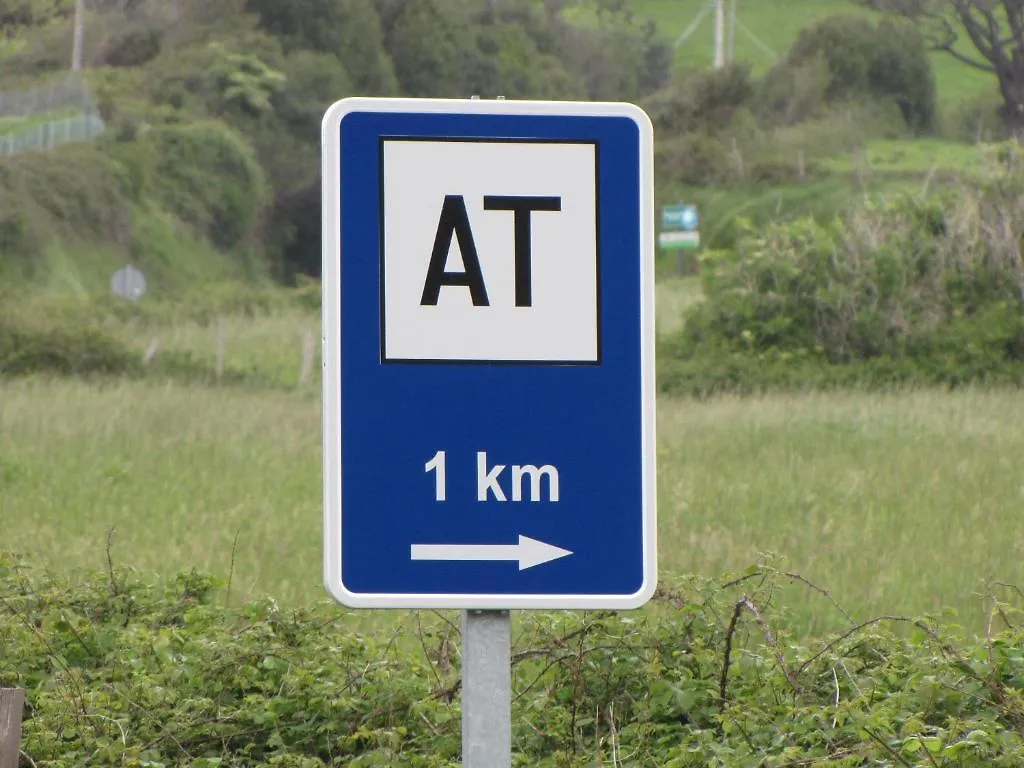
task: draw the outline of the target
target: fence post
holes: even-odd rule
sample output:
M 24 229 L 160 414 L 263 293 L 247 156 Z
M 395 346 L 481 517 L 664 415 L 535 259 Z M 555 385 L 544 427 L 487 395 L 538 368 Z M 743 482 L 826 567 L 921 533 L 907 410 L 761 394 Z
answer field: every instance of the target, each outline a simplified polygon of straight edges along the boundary
M 142 362 L 143 366 L 149 365 L 155 356 L 159 348 L 160 344 L 159 338 L 154 338 L 148 346 L 143 356 Z
M 24 689 L 0 689 L 0 768 L 18 768 L 25 693 Z
M 743 156 L 738 146 L 738 141 L 734 138 L 732 140 L 732 150 L 736 171 L 740 179 L 743 179 L 745 175 Z
M 302 345 L 302 355 L 299 378 L 299 384 L 304 385 L 308 380 L 312 372 L 313 361 L 315 352 L 315 340 L 313 332 L 307 328 L 303 334 Z
M 215 371 L 216 379 L 219 381 L 223 375 L 225 364 L 225 357 L 227 338 L 227 319 L 222 315 L 217 317 L 216 326 L 216 350 Z

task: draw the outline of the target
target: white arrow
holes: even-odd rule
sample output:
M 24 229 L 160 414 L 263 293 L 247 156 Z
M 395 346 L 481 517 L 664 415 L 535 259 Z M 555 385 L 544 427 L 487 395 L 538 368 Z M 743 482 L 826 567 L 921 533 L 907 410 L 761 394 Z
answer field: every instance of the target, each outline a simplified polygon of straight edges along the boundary
M 452 561 L 519 561 L 519 571 L 573 554 L 571 551 L 524 536 L 519 534 L 517 545 L 495 545 L 415 544 L 411 545 L 411 560 Z

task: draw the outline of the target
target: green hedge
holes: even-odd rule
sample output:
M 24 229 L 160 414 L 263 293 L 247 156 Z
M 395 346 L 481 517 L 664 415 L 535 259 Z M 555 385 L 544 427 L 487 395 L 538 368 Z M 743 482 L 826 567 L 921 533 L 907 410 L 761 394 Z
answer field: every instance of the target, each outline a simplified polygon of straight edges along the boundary
M 993 619 L 987 639 L 965 640 L 930 621 L 896 617 L 865 622 L 807 645 L 792 641 L 779 605 L 798 578 L 761 565 L 724 583 L 689 579 L 663 585 L 648 612 L 526 613 L 519 615 L 513 656 L 513 765 L 545 768 L 624 764 L 666 768 L 902 765 L 1007 768 L 1024 764 L 1024 635 L 1006 590 L 989 596 Z M 358 632 L 353 615 L 333 605 L 292 612 L 269 599 L 225 609 L 231 597 L 202 573 L 182 573 L 162 585 L 119 569 L 58 579 L 12 557 L 0 558 L 0 686 L 23 686 L 29 695 L 22 744 L 27 764 L 50 768 L 121 768 L 283 766 L 298 768 L 397 766 L 428 768 L 459 765 L 460 735 L 458 630 L 448 618 L 392 612 L 379 634 Z

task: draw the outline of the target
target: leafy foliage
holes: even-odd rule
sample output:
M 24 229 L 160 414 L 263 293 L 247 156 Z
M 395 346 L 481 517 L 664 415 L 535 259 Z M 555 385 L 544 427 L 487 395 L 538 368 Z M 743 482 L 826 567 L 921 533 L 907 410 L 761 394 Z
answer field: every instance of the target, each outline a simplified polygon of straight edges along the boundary
M 19 28 L 40 26 L 54 19 L 69 14 L 73 9 L 73 0 L 9 0 L 0 7 L 0 29 L 10 34 L 15 33 Z
M 172 4 L 151 0 L 116 3 L 97 0 L 88 7 L 85 58 L 103 117 L 122 144 L 144 144 L 148 129 L 181 131 L 183 122 L 208 124 L 212 118 L 225 122 L 254 152 L 264 180 L 251 189 L 230 192 L 237 205 L 246 194 L 267 203 L 267 211 L 241 217 L 240 229 L 259 219 L 262 237 L 252 242 L 266 257 L 274 277 L 292 282 L 297 274 L 319 274 L 320 222 L 311 212 L 318 203 L 320 120 L 328 104 L 349 94 L 467 97 L 476 93 L 486 97 L 636 100 L 665 82 L 671 53 L 654 26 L 635 17 L 624 3 L 602 0 L 592 22 L 571 23 L 555 6 L 524 0 L 507 0 L 497 5 L 484 0 L 425 0 L 413 3 L 384 0 L 177 0 Z M 4 61 L 5 74 L 42 75 L 64 69 L 71 40 L 70 3 L 18 0 L 30 10 L 24 40 Z M 163 206 L 166 199 L 194 200 L 184 215 L 179 204 L 168 212 L 186 217 L 189 225 L 223 219 L 222 211 L 198 211 L 212 201 L 203 196 L 194 197 L 195 185 L 186 173 L 166 180 L 163 199 L 138 201 L 145 206 Z M 234 254 L 239 237 L 234 231 L 210 240 L 217 249 Z M 220 180 L 217 199 L 224 201 L 224 182 L 241 185 L 254 176 Z M 204 223 L 197 229 L 206 236 L 212 230 Z
M 0 377 L 39 373 L 64 375 L 111 374 L 124 374 L 136 367 L 137 360 L 126 347 L 95 323 L 73 324 L 60 324 L 42 315 L 24 311 L 12 312 L 9 305 L 0 304 Z
M 790 72 L 819 68 L 826 74 L 823 95 L 825 103 L 840 102 L 868 98 L 896 103 L 908 127 L 916 133 L 928 132 L 936 126 L 936 94 L 934 77 L 922 36 L 913 26 L 885 20 L 875 25 L 860 16 L 837 15 L 829 17 L 802 31 L 783 63 L 767 76 L 768 83 L 787 78 Z M 802 87 L 794 96 L 799 100 L 808 92 Z
M 146 156 L 153 159 L 145 183 L 152 192 L 154 198 L 185 222 L 207 236 L 218 247 L 229 249 L 239 245 L 258 223 L 268 196 L 263 172 L 249 146 L 223 124 L 210 122 L 164 127 L 150 131 L 144 140 L 148 145 Z
M 69 243 L 81 250 L 98 247 L 112 255 L 103 261 L 115 263 L 131 259 L 176 283 L 173 273 L 187 274 L 185 258 L 176 265 L 161 260 L 178 260 L 175 248 L 194 247 L 197 237 L 237 256 L 241 266 L 233 273 L 258 272 L 259 249 L 252 244 L 252 235 L 263 219 L 269 194 L 263 172 L 248 144 L 221 122 L 158 126 L 133 139 L 105 140 L 92 144 L 69 144 L 48 153 L 31 152 L 0 159 L 0 271 L 9 280 L 47 281 L 52 267 L 46 254 Z M 166 222 L 160 229 L 179 233 L 158 239 L 153 222 Z M 164 248 L 168 240 L 178 240 L 169 253 Z M 223 261 L 208 245 L 204 251 Z
M 907 196 L 867 207 L 826 224 L 810 219 L 746 230 L 734 251 L 709 252 L 701 261 L 702 279 L 707 300 L 694 308 L 680 337 L 666 344 L 665 354 L 680 360 L 699 357 L 704 368 L 710 358 L 741 360 L 730 378 L 754 374 L 754 381 L 771 379 L 769 372 L 790 363 L 797 365 L 787 376 L 799 379 L 810 365 L 868 363 L 804 380 L 839 383 L 884 374 L 881 379 L 940 382 L 958 384 L 989 379 L 1018 383 L 1024 380 L 1024 274 L 1018 250 L 1024 234 L 1017 225 L 1023 180 L 1010 146 L 1004 153 L 1009 169 L 977 184 L 975 189 L 945 190 L 925 199 Z M 684 386 L 686 365 L 673 367 L 672 386 Z
M 982 640 L 957 639 L 929 621 L 895 617 L 865 621 L 808 646 L 789 641 L 784 610 L 774 607 L 801 577 L 777 570 L 769 560 L 725 582 L 689 579 L 662 586 L 652 613 L 530 613 L 521 617 L 513 655 L 515 765 L 551 767 L 592 765 L 629 755 L 635 764 L 667 766 L 822 765 L 864 766 L 895 761 L 903 765 L 1015 766 L 1024 758 L 1024 661 L 1019 616 L 1001 587 L 987 597 L 991 630 Z M 77 576 L 72 586 L 11 557 L 0 560 L 0 638 L 5 649 L 0 685 L 26 687 L 29 699 L 23 735 L 23 751 L 39 766 L 236 766 L 456 766 L 459 760 L 458 631 L 446 618 L 405 614 L 393 635 L 357 632 L 351 615 L 334 606 L 287 612 L 270 600 L 225 609 L 226 594 L 205 574 L 184 571 L 162 586 L 117 569 Z
M 1024 137 L 1024 8 L 1021 0 L 854 0 L 857 4 L 908 20 L 921 32 L 930 50 L 945 52 L 962 65 L 994 75 L 998 82 L 1002 103 L 999 113 L 1009 134 L 1019 139 Z
M 131 198 L 130 182 L 123 166 L 98 148 L 90 145 L 64 145 L 51 154 L 31 153 L 0 159 L 0 251 L 4 256 L 0 269 L 13 277 L 19 272 L 29 278 L 38 276 L 40 252 L 56 237 L 110 240 L 122 239 L 130 224 L 128 209 Z
M 308 281 L 297 288 L 284 290 L 275 286 L 224 281 L 207 285 L 203 290 L 193 290 L 185 297 L 158 291 L 137 303 L 109 295 L 95 296 L 48 294 L 24 296 L 12 290 L 0 291 L 0 379 L 25 376 L 88 376 L 150 378 L 160 381 L 177 380 L 203 383 L 214 381 L 214 365 L 189 350 L 162 349 L 151 362 L 140 348 L 130 345 L 130 330 L 144 333 L 147 341 L 166 332 L 169 325 L 191 323 L 210 328 L 220 318 L 231 317 L 240 321 L 298 310 L 306 312 L 318 310 L 321 298 L 319 285 Z M 283 380 L 273 366 L 250 363 L 242 367 L 227 367 L 219 383 L 269 388 L 291 387 L 292 380 Z

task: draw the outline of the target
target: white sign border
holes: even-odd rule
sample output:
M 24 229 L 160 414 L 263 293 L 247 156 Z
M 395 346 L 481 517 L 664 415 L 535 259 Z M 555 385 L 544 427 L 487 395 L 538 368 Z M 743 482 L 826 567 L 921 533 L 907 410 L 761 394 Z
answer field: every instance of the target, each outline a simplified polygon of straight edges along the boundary
M 653 595 L 657 586 L 657 515 L 654 338 L 654 273 L 655 239 L 653 128 L 645 111 L 630 103 L 351 97 L 335 102 L 326 112 L 322 122 L 322 325 L 324 557 L 323 570 L 324 586 L 334 599 L 350 608 L 379 608 L 492 609 L 631 609 L 643 606 Z M 624 117 L 634 121 L 639 133 L 639 151 L 641 291 L 641 386 L 643 582 L 637 592 L 627 595 L 405 594 L 353 593 L 342 584 L 341 501 L 342 496 L 341 395 L 341 289 L 340 278 L 341 234 L 341 168 L 340 129 L 343 118 L 352 112 L 432 114 L 477 114 Z

